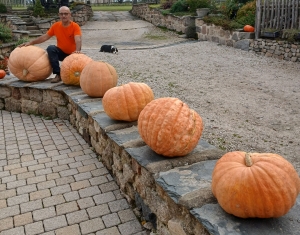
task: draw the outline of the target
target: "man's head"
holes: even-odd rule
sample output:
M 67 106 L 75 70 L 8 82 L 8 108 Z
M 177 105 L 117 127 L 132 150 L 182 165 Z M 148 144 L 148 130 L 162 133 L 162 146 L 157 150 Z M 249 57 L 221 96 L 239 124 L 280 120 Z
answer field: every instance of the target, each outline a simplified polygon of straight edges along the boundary
M 59 16 L 62 22 L 65 23 L 69 23 L 71 18 L 71 12 L 69 8 L 65 6 L 63 6 L 59 8 Z

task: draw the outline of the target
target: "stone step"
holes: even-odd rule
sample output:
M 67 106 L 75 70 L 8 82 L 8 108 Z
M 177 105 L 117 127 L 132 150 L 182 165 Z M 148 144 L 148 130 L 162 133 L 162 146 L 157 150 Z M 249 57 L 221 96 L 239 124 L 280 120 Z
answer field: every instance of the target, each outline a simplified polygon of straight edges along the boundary
M 31 31 L 34 30 L 39 30 L 39 27 L 35 25 L 30 25 L 26 27 L 26 29 Z
M 28 36 L 31 38 L 35 38 L 40 36 L 44 34 L 42 33 L 30 33 Z
M 42 34 L 42 33 L 39 29 L 35 30 L 29 30 L 27 27 L 27 31 L 29 31 L 31 35 L 32 34 Z

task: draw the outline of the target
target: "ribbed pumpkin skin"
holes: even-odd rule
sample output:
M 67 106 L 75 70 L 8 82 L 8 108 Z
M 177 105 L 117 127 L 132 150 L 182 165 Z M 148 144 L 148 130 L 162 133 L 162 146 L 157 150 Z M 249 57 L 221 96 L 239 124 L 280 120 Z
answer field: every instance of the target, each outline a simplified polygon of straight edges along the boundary
M 189 108 L 187 104 L 176 98 L 165 97 L 167 98 L 162 98 L 156 99 L 147 104 L 140 114 L 138 120 L 138 130 L 141 137 L 150 148 L 157 153 L 167 157 L 185 156 L 195 148 L 201 136 L 203 129 L 203 125 L 202 118 L 193 110 Z
M 69 85 L 80 85 L 80 76 L 82 71 L 87 64 L 93 60 L 89 57 L 83 54 L 82 54 L 75 53 L 68 56 L 62 61 L 61 66 L 61 70 L 60 72 L 61 78 L 64 84 Z
M 120 86 L 109 89 L 105 94 L 102 100 L 104 110 L 109 117 L 115 120 L 130 121 L 134 121 L 138 120 L 139 114 L 148 103 L 154 99 L 154 95 L 152 90 L 147 84 L 143 83 L 138 83 L 130 82 L 130 83 Z
M 227 153 L 218 160 L 213 171 L 212 178 L 212 191 L 221 207 L 228 213 L 243 218 L 273 218 L 283 216 L 291 209 L 295 202 L 300 190 L 300 180 L 298 175 L 291 163 L 279 155 L 271 153 L 250 153 L 253 164 L 252 166 L 246 166 L 245 159 L 245 152 L 237 151 Z
M 18 79 L 23 81 L 30 82 L 40 81 L 44 80 L 50 76 L 52 72 L 52 68 L 50 64 L 47 52 L 41 48 L 34 46 L 27 46 L 25 47 L 18 47 L 14 49 L 11 53 L 9 57 L 8 63 L 8 67 L 11 73 L 15 75 Z
M 107 63 L 100 61 L 91 61 L 86 65 L 82 71 L 80 78 L 80 85 L 83 91 L 88 95 L 92 97 L 103 97 L 106 91 L 116 86 L 117 85 L 118 77 L 117 73 L 114 67 L 111 65 Z

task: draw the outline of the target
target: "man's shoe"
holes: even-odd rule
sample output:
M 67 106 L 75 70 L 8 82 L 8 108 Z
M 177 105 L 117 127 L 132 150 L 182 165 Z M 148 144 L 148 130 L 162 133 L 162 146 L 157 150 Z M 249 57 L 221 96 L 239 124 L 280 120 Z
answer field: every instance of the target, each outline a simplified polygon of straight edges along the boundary
M 51 83 L 56 83 L 62 81 L 60 75 L 56 75 L 51 81 Z

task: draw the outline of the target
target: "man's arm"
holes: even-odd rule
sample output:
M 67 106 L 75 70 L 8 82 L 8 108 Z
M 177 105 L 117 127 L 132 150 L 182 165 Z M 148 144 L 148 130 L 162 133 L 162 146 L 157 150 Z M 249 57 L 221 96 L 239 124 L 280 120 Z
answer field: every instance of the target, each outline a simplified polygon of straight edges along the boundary
M 39 37 L 29 42 L 24 43 L 20 45 L 19 46 L 19 47 L 32 45 L 37 44 L 43 43 L 44 42 L 51 38 L 52 37 L 47 34 L 47 33 L 43 35 L 42 35 Z
M 75 35 L 74 37 L 76 46 L 76 50 L 72 53 L 81 53 L 80 50 L 81 52 L 82 40 L 82 36 L 80 35 Z

